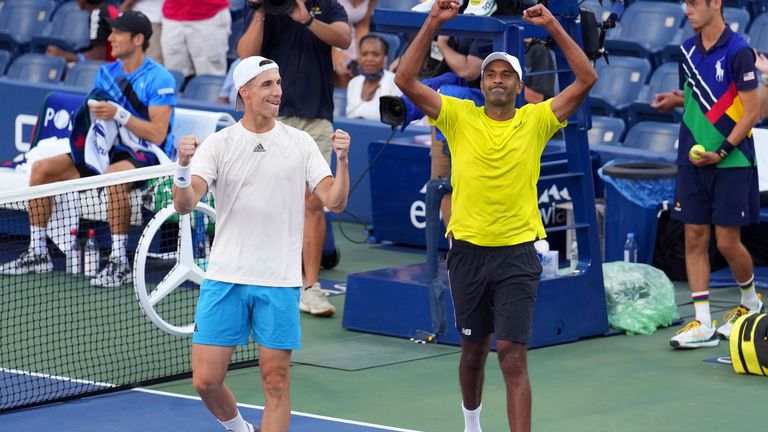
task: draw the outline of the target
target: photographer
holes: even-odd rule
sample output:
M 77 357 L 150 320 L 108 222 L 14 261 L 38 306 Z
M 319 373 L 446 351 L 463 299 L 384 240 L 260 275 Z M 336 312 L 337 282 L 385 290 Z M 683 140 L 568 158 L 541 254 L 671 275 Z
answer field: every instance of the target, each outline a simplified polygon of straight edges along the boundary
M 335 0 L 290 0 L 282 3 L 278 0 L 269 0 L 262 4 L 261 0 L 255 0 L 248 3 L 252 10 L 249 23 L 237 46 L 237 53 L 240 58 L 259 55 L 272 59 L 280 65 L 283 91 L 278 120 L 288 125 L 307 132 L 317 143 L 326 160 L 330 165 L 332 145 L 330 139 L 332 133 L 334 74 L 331 51 L 333 47 L 345 49 L 351 44 L 351 31 L 344 8 Z M 305 288 L 301 294 L 301 310 L 316 316 L 332 316 L 336 311 L 321 291 L 318 280 L 325 232 L 325 217 L 322 204 L 316 196 L 307 191 L 305 198 L 305 219 L 302 255 L 305 281 Z M 278 16 L 269 11 L 285 13 Z

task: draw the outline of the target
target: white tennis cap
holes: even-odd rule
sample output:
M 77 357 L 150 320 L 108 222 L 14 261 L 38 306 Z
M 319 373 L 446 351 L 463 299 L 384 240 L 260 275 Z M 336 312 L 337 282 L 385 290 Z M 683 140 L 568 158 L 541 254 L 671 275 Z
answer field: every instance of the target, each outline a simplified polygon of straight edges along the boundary
M 481 72 L 484 72 L 488 64 L 492 62 L 497 60 L 501 60 L 507 62 L 513 69 L 517 74 L 519 79 L 522 80 L 523 77 L 522 70 L 519 60 L 515 57 L 507 53 L 503 52 L 494 52 L 490 54 L 483 60 L 481 68 Z
M 233 79 L 236 90 L 239 90 L 244 85 L 265 71 L 272 69 L 279 69 L 277 63 L 264 57 L 258 56 L 253 56 L 242 59 L 233 71 Z M 238 91 L 235 104 L 235 110 L 239 111 L 243 109 L 243 102 Z

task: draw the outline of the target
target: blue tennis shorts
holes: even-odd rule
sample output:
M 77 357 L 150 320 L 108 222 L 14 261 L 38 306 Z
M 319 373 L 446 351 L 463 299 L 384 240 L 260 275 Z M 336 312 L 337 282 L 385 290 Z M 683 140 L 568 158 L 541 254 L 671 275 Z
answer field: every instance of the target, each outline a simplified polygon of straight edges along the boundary
M 195 325 L 192 342 L 196 344 L 223 346 L 247 345 L 252 331 L 254 340 L 260 345 L 272 349 L 292 350 L 301 348 L 301 334 L 299 305 L 300 287 L 276 287 L 236 284 L 205 279 L 201 287 L 195 317 Z
M 686 224 L 728 226 L 743 226 L 759 223 L 760 200 L 758 184 L 757 169 L 753 167 L 720 169 L 713 166 L 700 167 L 683 165 L 678 167 L 676 190 L 676 201 L 671 213 L 672 217 Z

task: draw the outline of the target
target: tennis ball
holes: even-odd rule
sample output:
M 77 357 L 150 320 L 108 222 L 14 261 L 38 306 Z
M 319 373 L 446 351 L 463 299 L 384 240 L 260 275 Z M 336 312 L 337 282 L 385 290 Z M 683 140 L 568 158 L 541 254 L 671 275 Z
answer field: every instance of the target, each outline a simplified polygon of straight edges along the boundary
M 696 159 L 700 159 L 701 155 L 694 152 L 695 151 L 701 153 L 706 152 L 706 150 L 704 146 L 700 144 L 695 144 L 697 145 L 692 146 L 690 152 L 690 154 L 691 158 Z

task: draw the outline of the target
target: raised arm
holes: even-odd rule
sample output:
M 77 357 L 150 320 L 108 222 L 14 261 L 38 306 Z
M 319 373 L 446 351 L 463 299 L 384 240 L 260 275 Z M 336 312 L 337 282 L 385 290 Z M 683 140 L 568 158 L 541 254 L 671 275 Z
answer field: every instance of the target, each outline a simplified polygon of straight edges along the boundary
M 348 133 L 338 128 L 331 136 L 333 147 L 337 157 L 336 172 L 335 177 L 327 177 L 320 181 L 314 191 L 325 207 L 336 213 L 343 211 L 346 207 L 349 193 L 349 182 L 348 155 L 350 143 L 350 137 Z
M 442 106 L 442 101 L 440 96 L 436 91 L 421 83 L 417 77 L 424 58 L 431 46 L 432 41 L 442 23 L 456 16 L 461 3 L 455 0 L 437 0 L 433 5 L 422 27 L 400 60 L 396 74 L 395 83 L 406 96 L 425 114 L 433 119 L 437 119 Z
M 575 76 L 575 80 L 552 100 L 551 108 L 558 120 L 562 122 L 571 116 L 577 109 L 588 95 L 590 90 L 597 80 L 597 74 L 592 65 L 577 43 L 570 37 L 550 11 L 542 5 L 538 4 L 527 9 L 523 12 L 523 17 L 527 22 L 545 29 L 552 37 L 561 49 L 569 65 Z
M 348 48 L 352 42 L 351 33 L 351 28 L 347 22 L 343 21 L 336 21 L 329 24 L 315 19 L 313 15 L 310 15 L 305 5 L 305 0 L 296 0 L 296 4 L 293 10 L 289 15 L 292 19 L 306 28 L 321 40 L 332 47 L 344 49 Z
M 253 15 L 245 31 L 238 42 L 237 47 L 237 54 L 240 59 L 261 54 L 265 20 L 265 16 L 264 7 L 262 6 L 253 11 Z M 248 1 L 249 4 L 258 2 Z
M 191 175 L 191 160 L 196 150 L 200 143 L 193 135 L 181 137 L 178 147 L 179 155 L 177 163 L 177 170 L 174 176 L 173 199 L 174 207 L 179 214 L 186 214 L 192 212 L 202 197 L 207 191 L 207 183 L 200 177 Z

